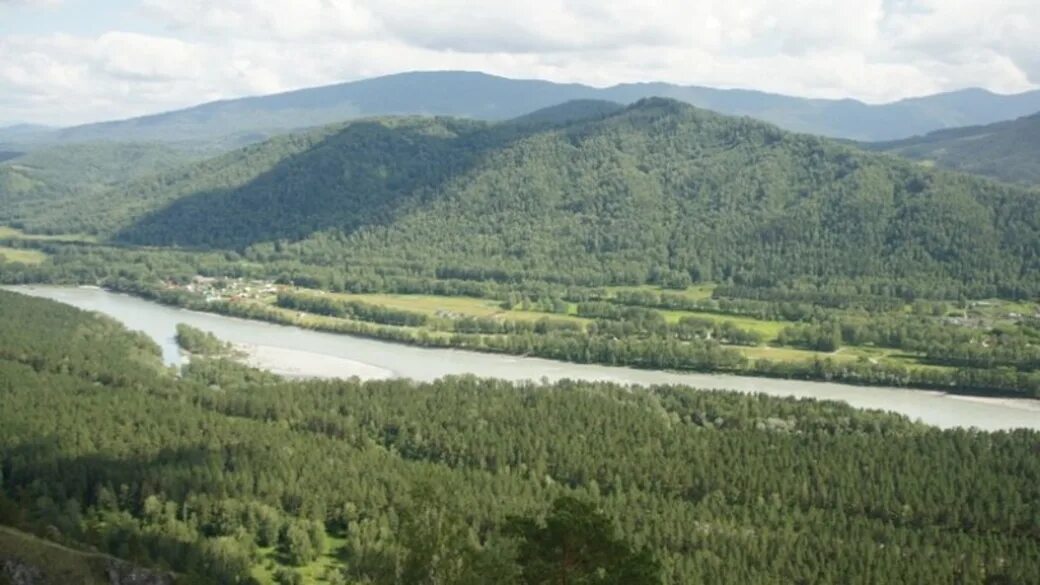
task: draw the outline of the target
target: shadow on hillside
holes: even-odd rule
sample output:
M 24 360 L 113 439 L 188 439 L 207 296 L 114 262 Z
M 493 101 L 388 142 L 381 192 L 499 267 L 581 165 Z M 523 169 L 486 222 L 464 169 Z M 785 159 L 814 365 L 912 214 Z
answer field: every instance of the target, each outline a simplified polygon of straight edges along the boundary
M 274 167 L 238 188 L 194 192 L 154 211 L 118 233 L 113 240 L 124 243 L 211 249 L 242 249 L 258 242 L 302 239 L 316 232 L 332 229 L 348 234 L 367 226 L 389 224 L 405 207 L 440 196 L 444 184 L 472 168 L 490 148 L 502 147 L 533 132 L 537 127 L 489 126 L 465 121 L 433 119 L 404 123 L 395 128 L 376 121 L 354 123 L 307 150 L 279 161 Z
M 0 163 L 17 158 L 25 154 L 24 152 L 15 151 L 9 150 L 5 150 L 0 146 Z
M 130 511 L 139 517 L 147 513 L 143 509 L 149 495 L 160 494 L 168 502 L 185 502 L 194 497 L 207 496 L 217 499 L 225 498 L 234 479 L 222 474 L 233 473 L 238 464 L 248 468 L 246 461 L 260 456 L 250 446 L 238 445 L 215 449 L 204 445 L 163 449 L 148 457 L 133 455 L 118 457 L 96 453 L 71 457 L 63 453 L 59 440 L 53 437 L 42 437 L 8 450 L 4 453 L 5 482 L 10 494 L 21 501 L 33 495 L 33 486 L 44 485 L 54 494 L 61 494 L 65 499 L 40 509 L 21 508 L 21 518 L 6 518 L 7 523 L 31 530 L 47 525 L 52 533 L 47 538 L 73 542 L 145 567 L 171 568 L 182 573 L 207 575 L 223 582 L 246 582 L 244 567 L 228 561 L 219 549 L 201 540 L 186 539 L 183 530 L 172 528 L 169 534 L 136 522 L 122 522 L 103 535 L 77 532 L 80 511 L 89 508 Z M 155 518 L 154 526 L 166 525 L 173 521 L 173 517 Z M 168 506 L 157 512 L 169 516 L 173 508 Z M 70 499 L 79 505 L 71 508 L 63 503 Z M 176 506 L 176 514 L 183 514 L 187 508 Z M 35 502 L 50 502 L 46 497 Z

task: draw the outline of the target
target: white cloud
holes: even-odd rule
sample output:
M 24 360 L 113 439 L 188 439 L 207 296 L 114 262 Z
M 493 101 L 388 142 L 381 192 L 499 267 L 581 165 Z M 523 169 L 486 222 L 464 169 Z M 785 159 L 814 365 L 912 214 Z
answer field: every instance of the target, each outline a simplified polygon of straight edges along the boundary
M 0 0 L 0 7 L 5 6 L 28 6 L 51 7 L 62 5 L 64 0 Z
M 195 78 L 201 76 L 206 49 L 174 39 L 122 32 L 110 32 L 102 35 L 92 44 L 90 56 L 100 71 L 111 77 L 130 81 L 153 82 L 163 82 Z
M 515 3 L 462 0 L 222 0 L 143 0 L 137 13 L 145 33 L 117 29 L 93 36 L 48 35 L 0 37 L 0 118 L 63 123 L 136 115 L 221 98 L 272 92 L 406 70 L 427 69 L 470 69 L 505 75 L 607 85 L 620 82 L 659 80 L 687 84 L 748 88 L 819 97 L 853 97 L 876 102 L 976 85 L 1008 93 L 1040 85 L 1040 14 L 1033 0 L 766 0 L 531 0 Z M 23 0 L 12 11 L 25 11 L 42 0 Z
M 145 12 L 165 21 L 173 28 L 198 34 L 209 34 L 226 37 L 313 42 L 330 36 L 355 38 L 374 33 L 378 27 L 365 2 L 349 0 L 293 0 L 289 3 L 279 0 L 226 0 L 219 2 L 204 0 L 144 0 L 143 7 Z

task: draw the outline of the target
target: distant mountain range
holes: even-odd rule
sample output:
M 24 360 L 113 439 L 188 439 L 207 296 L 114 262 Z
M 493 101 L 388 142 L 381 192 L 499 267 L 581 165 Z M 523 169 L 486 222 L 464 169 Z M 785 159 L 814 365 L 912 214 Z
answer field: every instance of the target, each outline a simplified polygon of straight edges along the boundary
M 19 123 L 7 123 L 5 124 L 0 124 L 0 142 L 11 142 L 39 137 L 54 132 L 54 128 L 42 125 Z
M 490 120 L 510 119 L 553 105 L 575 100 L 601 100 L 629 104 L 647 97 L 666 97 L 725 114 L 747 116 L 776 124 L 788 130 L 863 141 L 895 140 L 946 128 L 993 123 L 1040 112 L 1040 90 L 1004 96 L 976 88 L 876 105 L 850 100 L 808 99 L 747 90 L 734 90 L 656 83 L 621 84 L 606 88 L 532 80 L 509 79 L 480 73 L 446 71 L 405 73 L 266 96 L 212 102 L 187 109 L 118 121 L 97 123 L 56 130 L 39 129 L 19 135 L 0 129 L 0 141 L 30 140 L 52 142 L 111 140 L 152 141 L 195 141 L 219 139 L 230 144 L 253 143 L 273 134 L 361 117 L 406 114 L 443 115 Z
M 904 140 L 866 145 L 870 149 L 883 150 L 942 167 L 988 176 L 1005 181 L 1040 185 L 1040 113 L 1014 120 L 979 126 L 942 130 Z

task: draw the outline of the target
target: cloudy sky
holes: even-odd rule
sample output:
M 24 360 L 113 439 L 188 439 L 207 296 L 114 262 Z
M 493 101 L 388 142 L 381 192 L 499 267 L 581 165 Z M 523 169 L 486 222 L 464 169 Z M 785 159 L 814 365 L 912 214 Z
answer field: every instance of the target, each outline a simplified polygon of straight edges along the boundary
M 0 0 L 0 123 L 25 122 L 67 124 L 140 115 L 223 98 L 268 93 L 410 70 L 468 69 L 510 76 L 581 82 L 599 86 L 649 80 L 722 87 L 741 87 L 805 96 L 885 101 L 973 86 L 1008 93 L 1040 88 L 1040 0 L 621 0 L 201 0 Z

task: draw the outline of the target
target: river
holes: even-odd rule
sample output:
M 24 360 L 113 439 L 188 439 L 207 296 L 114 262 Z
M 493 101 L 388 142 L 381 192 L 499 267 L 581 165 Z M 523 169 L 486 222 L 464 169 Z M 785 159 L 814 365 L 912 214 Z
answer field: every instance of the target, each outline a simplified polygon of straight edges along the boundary
M 557 380 L 562 378 L 608 381 L 630 384 L 678 384 L 707 389 L 721 389 L 843 401 L 855 407 L 893 411 L 938 427 L 976 427 L 987 430 L 1022 428 L 1040 429 L 1040 401 L 1033 400 L 980 398 L 950 395 L 939 392 L 711 374 L 678 373 L 570 363 L 534 358 L 445 349 L 423 348 L 192 311 L 168 306 L 96 288 L 20 286 L 5 288 L 109 315 L 125 324 L 128 328 L 145 332 L 161 346 L 165 362 L 179 365 L 183 359 L 174 338 L 176 323 L 186 323 L 247 349 L 251 364 L 291 376 L 384 378 L 403 377 L 427 381 L 448 375 L 468 374 L 513 380 Z

